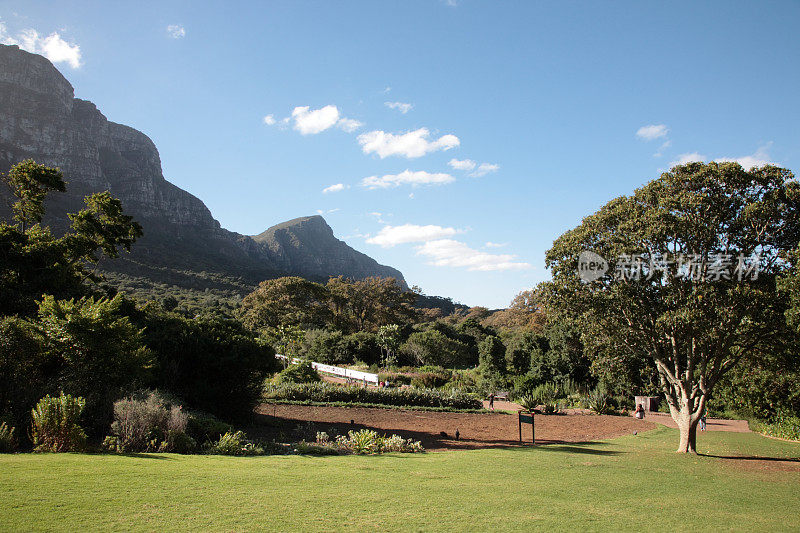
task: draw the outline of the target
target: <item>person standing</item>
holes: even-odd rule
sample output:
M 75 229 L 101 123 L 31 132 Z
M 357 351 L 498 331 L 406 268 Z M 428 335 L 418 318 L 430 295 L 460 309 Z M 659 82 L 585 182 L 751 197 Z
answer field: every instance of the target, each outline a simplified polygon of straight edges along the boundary
M 489 396 L 489 408 L 490 410 L 494 410 L 494 403 L 495 395 L 492 391 Z
M 707 418 L 706 410 L 704 409 L 700 419 L 700 430 L 705 432 L 706 428 L 706 416 Z

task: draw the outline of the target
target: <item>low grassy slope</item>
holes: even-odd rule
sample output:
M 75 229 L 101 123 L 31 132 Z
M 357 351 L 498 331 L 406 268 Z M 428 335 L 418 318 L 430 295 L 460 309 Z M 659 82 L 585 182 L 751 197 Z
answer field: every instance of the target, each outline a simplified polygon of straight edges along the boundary
M 800 464 L 678 455 L 672 452 L 678 439 L 675 430 L 663 428 L 644 434 L 584 445 L 553 445 L 534 448 L 445 452 L 412 455 L 325 457 L 279 456 L 248 458 L 206 456 L 144 455 L 135 457 L 78 455 L 0 455 L 0 528 L 5 530 L 117 529 L 121 530 L 202 529 L 225 530 L 281 529 L 324 530 L 357 529 L 428 530 L 705 530 L 797 530 L 800 526 Z M 702 433 L 699 447 L 708 454 L 792 458 L 800 457 L 800 445 L 750 434 Z

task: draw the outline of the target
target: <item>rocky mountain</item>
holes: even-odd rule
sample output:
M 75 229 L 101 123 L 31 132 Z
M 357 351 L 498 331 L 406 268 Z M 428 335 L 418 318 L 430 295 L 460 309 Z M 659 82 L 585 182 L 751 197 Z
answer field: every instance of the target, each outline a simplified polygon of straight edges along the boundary
M 244 293 L 261 280 L 282 275 L 296 275 L 316 280 L 341 275 L 353 278 L 373 276 L 394 277 L 405 283 L 399 270 L 382 265 L 337 239 L 321 216 L 303 217 L 277 225 L 254 237 L 243 235 L 223 229 L 201 200 L 167 181 L 163 176 L 158 150 L 146 135 L 132 128 L 109 121 L 91 102 L 75 98 L 73 87 L 47 59 L 12 46 L 0 45 L 0 172 L 5 172 L 14 164 L 27 158 L 61 169 L 68 184 L 66 193 L 53 193 L 48 201 L 46 222 L 57 231 L 64 231 L 68 223 L 66 213 L 82 209 L 84 195 L 107 190 L 122 200 L 124 208 L 142 224 L 145 236 L 135 244 L 133 254 L 100 265 L 104 270 L 192 289 L 228 289 Z M 0 218 L 8 219 L 7 201 L 0 204 Z

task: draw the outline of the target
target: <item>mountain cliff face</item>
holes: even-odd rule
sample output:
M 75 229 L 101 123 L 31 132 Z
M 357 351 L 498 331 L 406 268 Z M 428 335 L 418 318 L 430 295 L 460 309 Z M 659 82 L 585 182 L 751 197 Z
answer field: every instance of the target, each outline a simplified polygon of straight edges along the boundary
M 84 195 L 107 190 L 122 200 L 124 208 L 142 224 L 145 235 L 134 247 L 133 253 L 123 259 L 102 263 L 104 269 L 150 278 L 196 289 L 203 289 L 209 273 L 239 280 L 233 285 L 248 287 L 268 278 L 284 275 L 297 275 L 317 280 L 340 275 L 348 277 L 391 276 L 405 283 L 399 271 L 381 265 L 337 239 L 322 217 L 304 217 L 278 225 L 253 238 L 223 229 L 200 199 L 172 184 L 163 177 L 158 150 L 148 137 L 135 129 L 109 121 L 91 102 L 75 98 L 72 86 L 47 59 L 12 46 L 0 45 L 0 171 L 5 172 L 14 164 L 26 158 L 61 169 L 67 182 L 67 193 L 52 193 L 48 201 L 46 222 L 57 231 L 64 231 L 68 225 L 67 213 L 82 209 Z M 7 219 L 10 214 L 5 201 L 0 206 L 0 218 Z

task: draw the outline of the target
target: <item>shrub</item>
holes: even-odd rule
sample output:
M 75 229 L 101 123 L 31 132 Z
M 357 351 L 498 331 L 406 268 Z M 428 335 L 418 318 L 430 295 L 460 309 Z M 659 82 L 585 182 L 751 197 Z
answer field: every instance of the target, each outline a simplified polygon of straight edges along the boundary
M 800 440 L 800 417 L 784 411 L 780 411 L 773 421 L 769 423 L 762 423 L 757 425 L 757 430 L 766 435 L 779 438 L 791 440 Z
M 556 385 L 550 382 L 538 386 L 531 391 L 531 399 L 538 405 L 543 405 L 543 414 L 550 414 L 557 413 L 560 408 L 560 404 L 559 400 L 563 397 L 562 393 Z
M 465 357 L 469 350 L 468 346 L 460 341 L 449 337 L 436 329 L 423 330 L 411 334 L 406 342 L 401 346 L 400 351 L 409 358 L 424 365 L 455 366 Z
M 346 337 L 340 331 L 312 330 L 307 333 L 306 342 L 305 356 L 314 361 L 329 364 L 348 364 L 354 362 L 355 345 L 350 346 L 356 342 Z
M 80 451 L 85 447 L 86 437 L 83 429 L 77 424 L 85 406 L 85 400 L 80 397 L 75 397 L 61 393 L 60 397 L 52 397 L 48 395 L 41 399 L 32 411 L 32 438 L 35 450 L 55 452 Z
M 302 361 L 302 362 L 288 366 L 287 368 L 278 373 L 275 379 L 275 383 L 284 383 L 288 382 L 293 383 L 308 383 L 322 381 L 319 374 L 309 361 Z
M 277 385 L 267 385 L 264 398 L 274 400 L 297 401 L 308 401 L 324 403 L 345 402 L 398 406 L 445 407 L 457 409 L 478 409 L 482 408 L 482 402 L 466 394 L 457 391 L 445 392 L 433 390 L 411 388 L 407 389 L 377 389 L 363 388 L 356 386 L 342 386 L 325 383 L 293 384 L 288 383 Z
M 114 420 L 111 426 L 112 437 L 103 442 L 106 447 L 119 453 L 136 452 L 161 452 L 174 451 L 176 442 L 181 449 L 192 449 L 189 437 L 185 435 L 188 417 L 179 406 L 169 404 L 156 392 L 149 392 L 145 396 L 125 398 L 114 403 Z
M 223 435 L 233 430 L 233 427 L 229 424 L 220 420 L 212 415 L 207 413 L 196 411 L 191 411 L 188 415 L 186 430 L 187 435 L 199 443 L 218 440 Z
M 231 432 L 229 431 L 220 437 L 218 441 L 206 445 L 205 449 L 205 453 L 209 454 L 224 455 L 241 456 L 264 455 L 265 452 L 263 448 L 253 443 L 247 441 L 244 432 L 240 431 Z
M 421 443 L 410 439 L 404 439 L 398 435 L 392 435 L 391 437 L 381 436 L 373 430 L 364 429 L 357 431 L 349 431 L 347 436 L 339 436 L 333 442 L 325 432 L 318 432 L 316 445 L 305 444 L 302 448 L 298 446 L 298 451 L 305 448 L 305 453 L 313 453 L 322 454 L 324 450 L 331 450 L 335 453 L 376 454 L 396 452 L 403 453 L 416 453 L 425 451 Z
M 611 396 L 607 394 L 605 388 L 601 386 L 598 386 L 594 389 L 589 391 L 584 398 L 588 408 L 598 414 L 609 414 L 613 409 Z
M 0 424 L 0 453 L 11 453 L 16 449 L 17 443 L 14 435 L 15 431 L 15 427 L 10 427 L 4 422 Z

